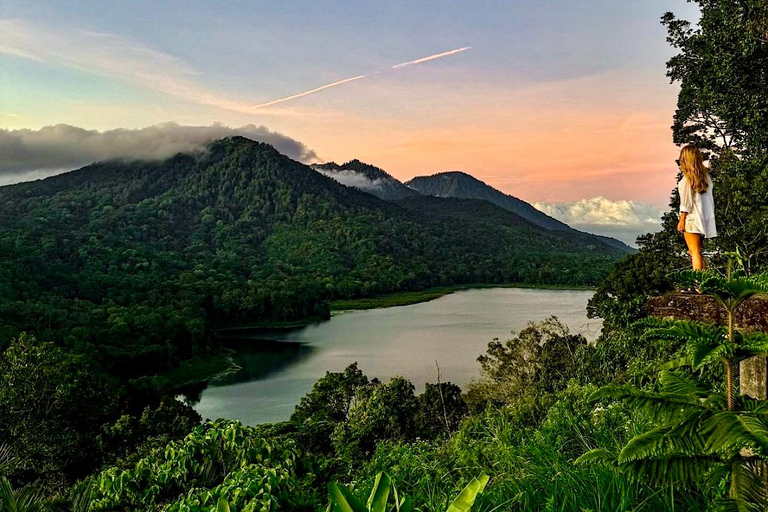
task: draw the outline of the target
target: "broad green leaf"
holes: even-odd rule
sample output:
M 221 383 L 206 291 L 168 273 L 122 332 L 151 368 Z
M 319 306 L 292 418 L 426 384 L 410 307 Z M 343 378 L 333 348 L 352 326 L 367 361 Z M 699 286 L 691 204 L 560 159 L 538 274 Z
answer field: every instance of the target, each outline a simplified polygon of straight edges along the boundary
M 483 474 L 473 479 L 464 489 L 463 489 L 459 495 L 451 504 L 448 508 L 446 512 L 467 512 L 472 506 L 478 494 L 480 494 L 484 489 L 489 479 L 487 475 Z
M 230 507 L 228 501 L 224 498 L 219 498 L 217 505 L 217 512 L 230 512 Z
M 390 490 L 391 479 L 386 473 L 381 472 L 377 474 L 373 488 L 367 502 L 368 511 L 373 512 L 385 512 Z
M 329 484 L 329 493 L 331 505 L 334 512 L 368 512 L 367 507 L 348 490 L 345 486 L 336 484 L 334 481 Z

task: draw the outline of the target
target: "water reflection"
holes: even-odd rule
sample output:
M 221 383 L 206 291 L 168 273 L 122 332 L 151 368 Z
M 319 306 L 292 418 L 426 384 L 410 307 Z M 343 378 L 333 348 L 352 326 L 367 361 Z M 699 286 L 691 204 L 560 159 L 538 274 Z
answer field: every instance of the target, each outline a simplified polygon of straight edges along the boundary
M 530 321 L 541 321 L 554 314 L 575 333 L 589 334 L 599 331 L 599 324 L 587 319 L 585 309 L 592 292 L 582 291 L 499 288 L 461 291 L 427 303 L 377 310 L 350 312 L 334 316 L 328 321 L 297 329 L 253 332 L 239 330 L 227 332 L 227 345 L 236 349 L 240 371 L 208 386 L 201 394 L 194 408 L 205 418 L 236 418 L 248 424 L 283 421 L 289 417 L 300 400 L 327 371 L 339 372 L 355 361 L 368 377 L 386 381 L 397 375 L 407 378 L 421 392 L 425 382 L 434 382 L 436 378 L 435 360 L 438 360 L 443 379 L 463 387 L 478 375 L 477 357 L 485 351 L 493 338 L 510 339 L 512 331 L 519 332 Z
M 226 346 L 236 351 L 234 359 L 239 369 L 216 379 L 210 382 L 211 386 L 225 386 L 245 382 L 253 381 L 265 378 L 271 374 L 282 371 L 308 357 L 313 353 L 314 347 L 301 343 L 280 341 L 254 338 L 249 336 L 248 338 L 226 340 Z

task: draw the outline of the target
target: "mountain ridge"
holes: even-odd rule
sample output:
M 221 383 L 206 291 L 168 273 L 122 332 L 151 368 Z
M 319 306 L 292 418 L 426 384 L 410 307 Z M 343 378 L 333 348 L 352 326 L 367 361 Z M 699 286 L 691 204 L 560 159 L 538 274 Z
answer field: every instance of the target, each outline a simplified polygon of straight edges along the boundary
M 425 195 L 440 197 L 453 197 L 467 199 L 483 199 L 522 216 L 530 221 L 547 229 L 564 231 L 572 229 L 564 223 L 553 218 L 541 212 L 528 203 L 512 195 L 503 193 L 469 174 L 461 171 L 448 171 L 426 176 L 417 176 L 406 182 L 405 185 Z
M 46 341 L 69 341 L 95 348 L 111 371 L 126 378 L 158 371 L 212 349 L 211 329 L 248 323 L 328 317 L 330 301 L 457 284 L 510 283 L 596 285 L 623 253 L 584 234 L 546 230 L 486 201 L 419 196 L 388 202 L 341 184 L 277 152 L 270 146 L 237 137 L 212 142 L 203 153 L 179 154 L 163 161 L 112 161 L 97 163 L 43 180 L 0 187 L 0 284 L 0 338 L 11 339 L 26 331 Z
M 602 242 L 628 253 L 635 252 L 632 248 L 619 240 L 606 236 L 582 232 L 542 212 L 529 203 L 509 194 L 504 193 L 469 174 L 461 171 L 448 171 L 426 176 L 418 176 L 406 182 L 405 185 L 423 194 L 438 197 L 450 197 L 485 200 L 500 207 L 513 212 L 546 229 L 558 231 L 571 231 L 585 234 L 596 238 Z

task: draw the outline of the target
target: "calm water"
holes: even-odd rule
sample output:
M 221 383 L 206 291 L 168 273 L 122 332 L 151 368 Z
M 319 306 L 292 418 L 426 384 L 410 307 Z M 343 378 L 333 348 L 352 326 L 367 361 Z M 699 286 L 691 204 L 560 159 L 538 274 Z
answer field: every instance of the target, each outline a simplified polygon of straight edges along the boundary
M 270 340 L 242 340 L 237 343 L 238 363 L 243 369 L 224 381 L 212 384 L 203 391 L 195 407 L 204 418 L 232 418 L 251 424 L 287 420 L 300 399 L 326 371 L 340 371 L 355 361 L 369 378 L 376 377 L 384 381 L 395 375 L 401 375 L 411 380 L 419 391 L 423 390 L 424 382 L 436 382 L 436 359 L 439 363 L 442 382 L 449 381 L 463 386 L 478 375 L 479 366 L 476 359 L 494 338 L 509 339 L 511 333 L 521 330 L 530 321 L 540 321 L 554 314 L 574 332 L 580 332 L 592 339 L 599 333 L 600 323 L 586 319 L 585 307 L 593 292 L 581 291 L 497 288 L 460 291 L 426 303 L 393 308 L 342 313 L 325 322 L 296 330 L 259 333 Z

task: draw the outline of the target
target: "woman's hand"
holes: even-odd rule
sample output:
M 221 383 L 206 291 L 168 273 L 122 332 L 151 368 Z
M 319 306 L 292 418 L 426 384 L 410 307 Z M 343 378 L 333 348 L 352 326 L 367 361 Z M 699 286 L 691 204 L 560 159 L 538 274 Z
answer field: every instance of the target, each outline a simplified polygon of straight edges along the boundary
M 679 221 L 677 225 L 677 231 L 682 233 L 685 232 L 685 225 L 686 215 L 687 214 L 683 213 L 680 216 Z

